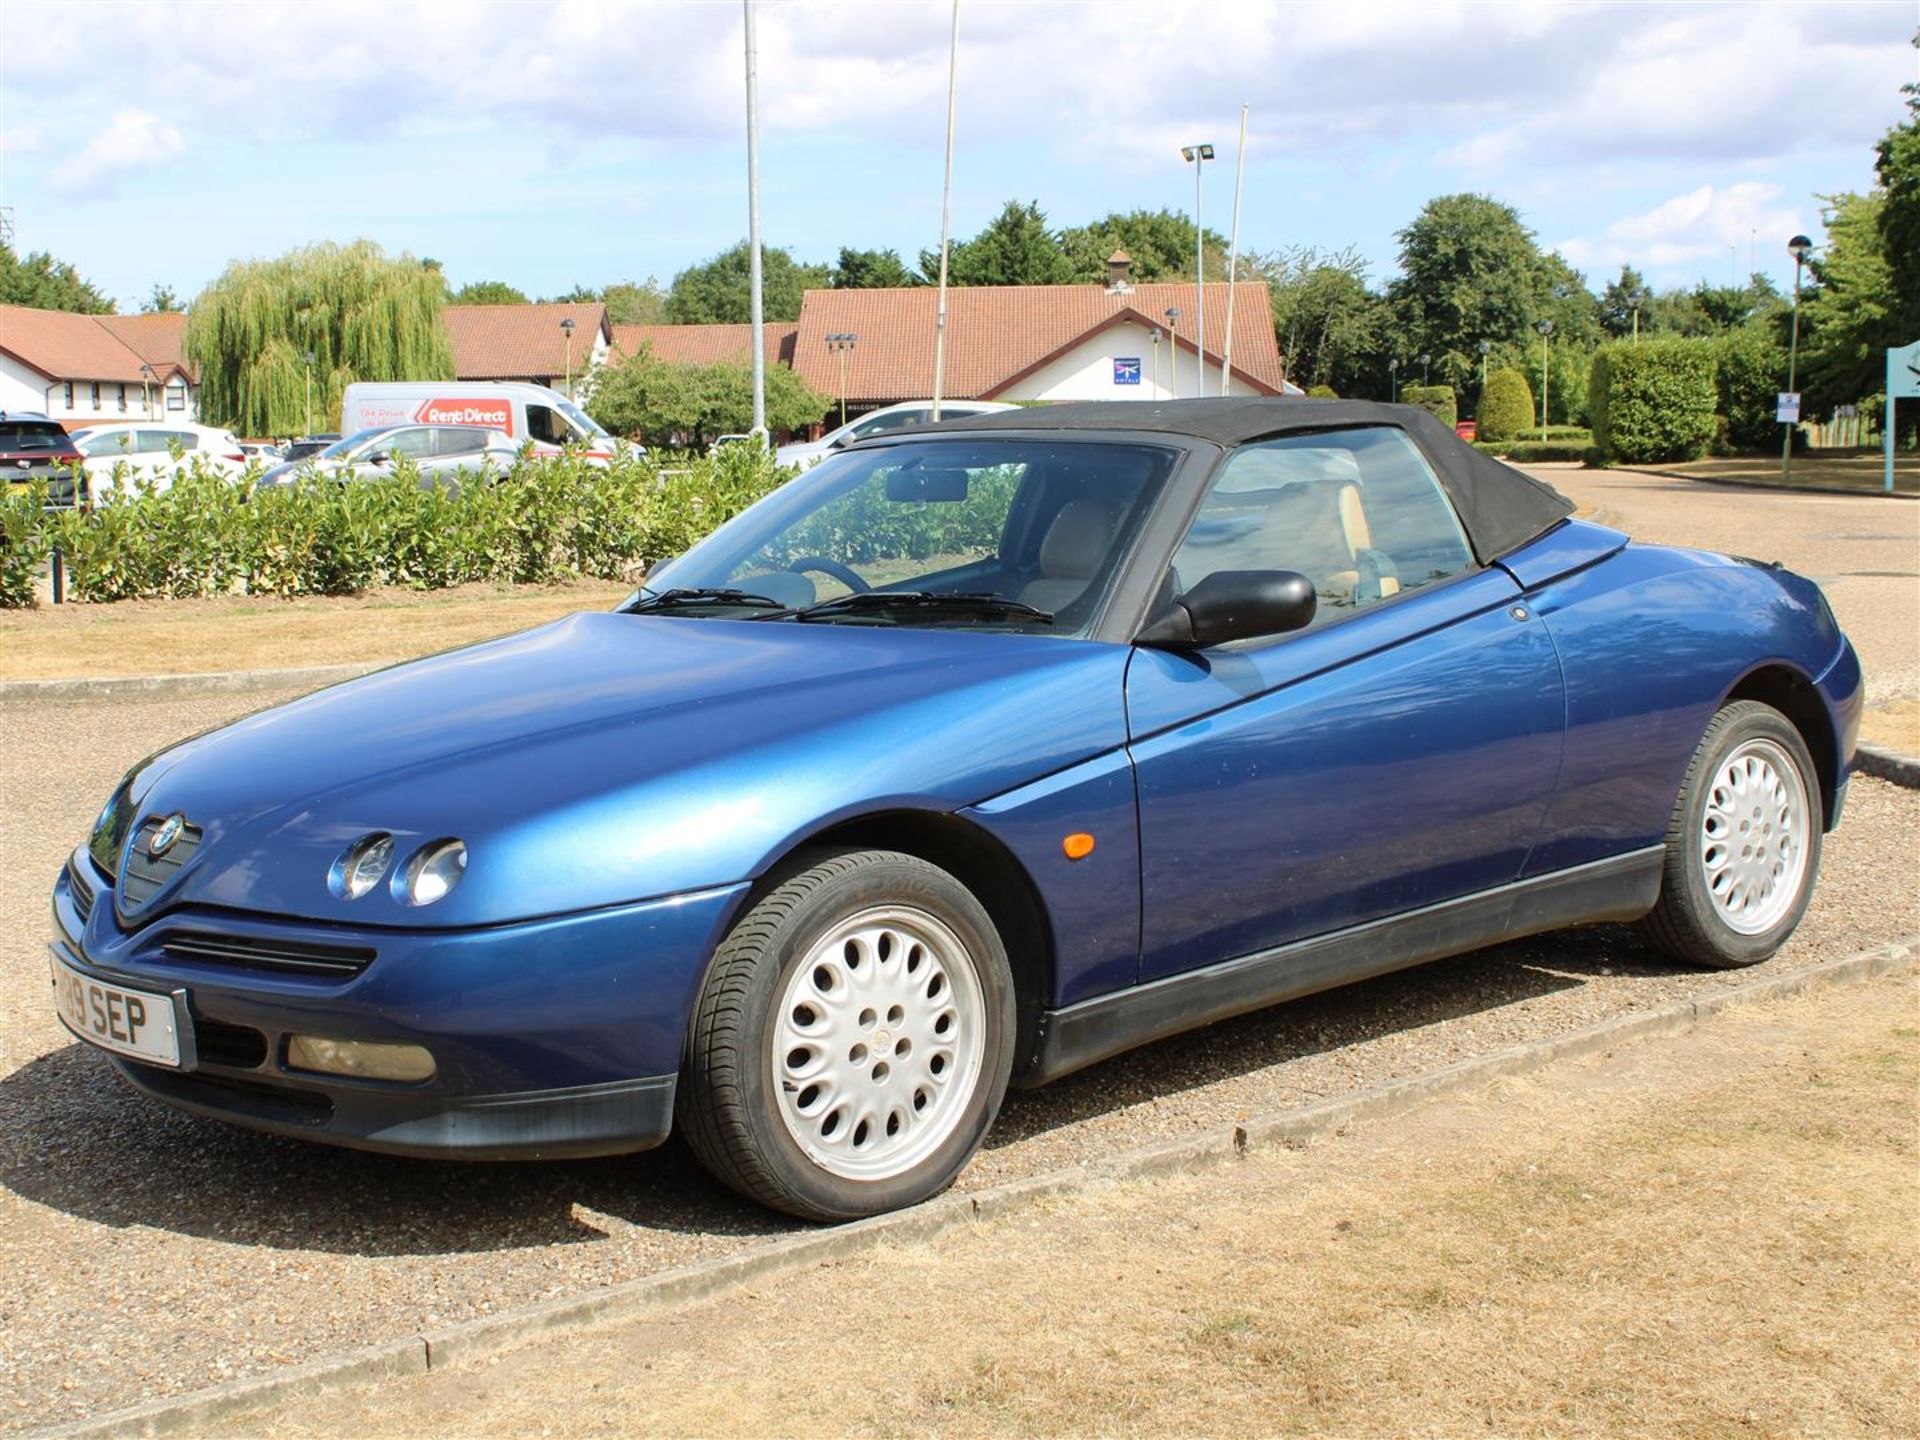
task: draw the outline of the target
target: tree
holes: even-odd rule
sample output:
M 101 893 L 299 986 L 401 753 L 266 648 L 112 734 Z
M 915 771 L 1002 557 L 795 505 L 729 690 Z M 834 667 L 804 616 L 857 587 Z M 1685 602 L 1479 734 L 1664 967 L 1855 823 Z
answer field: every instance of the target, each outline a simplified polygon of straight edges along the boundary
M 1602 329 L 1613 338 L 1628 338 L 1637 333 L 1645 335 L 1655 332 L 1658 317 L 1653 307 L 1654 293 L 1641 273 L 1631 265 L 1622 264 L 1618 280 L 1607 283 L 1598 303 L 1598 320 Z
M 1303 387 L 1330 386 L 1343 395 L 1384 398 L 1388 388 L 1384 370 L 1389 318 L 1386 301 L 1366 286 L 1364 260 L 1352 249 L 1327 254 L 1307 248 L 1242 257 L 1243 265 L 1267 282 L 1273 325 L 1289 379 Z
M 1190 279 L 1194 276 L 1195 228 L 1191 217 L 1169 209 L 1153 211 L 1139 209 L 1123 213 L 1115 212 L 1085 225 L 1065 229 L 1058 235 L 1058 244 L 1068 260 L 1071 283 L 1101 283 L 1108 278 L 1108 259 L 1115 250 L 1124 250 L 1132 261 L 1131 278 L 1144 282 Z M 1205 234 L 1207 275 L 1224 279 L 1229 246 L 1225 238 L 1209 229 Z
M 1415 220 L 1399 232 L 1401 275 L 1389 288 L 1399 340 L 1408 353 L 1429 353 L 1435 375 L 1458 387 L 1478 371 L 1478 341 L 1525 343 L 1539 314 L 1552 271 L 1515 209 L 1483 195 L 1455 194 L 1430 200 Z
M 200 409 L 206 422 L 257 435 L 293 433 L 306 428 L 306 352 L 312 352 L 313 409 L 317 417 L 337 414 L 344 386 L 355 380 L 429 380 L 454 378 L 453 355 L 442 313 L 446 290 L 440 273 L 407 255 L 390 256 L 370 240 L 349 245 L 319 244 L 271 260 L 234 262 L 195 299 L 188 320 L 183 348 L 200 375 Z
M 751 323 L 749 247 L 744 240 L 711 259 L 675 275 L 664 305 L 665 321 L 674 324 Z M 788 250 L 763 246 L 763 319 L 769 322 L 789 322 L 797 319 L 805 289 L 827 287 L 828 267 L 797 263 Z
M 1046 217 L 1035 201 L 1025 205 L 1009 199 L 1001 213 L 972 239 L 956 242 L 950 248 L 949 271 L 950 283 L 969 286 L 1066 284 L 1073 279 L 1072 266 L 1058 238 L 1048 227 Z M 923 274 L 938 276 L 939 251 L 921 251 L 920 263 Z
M 141 307 L 142 313 L 180 313 L 186 308 L 171 287 L 157 282 L 152 288 L 150 295 Z
M 746 431 L 752 423 L 752 379 L 749 367 L 735 364 L 688 366 L 659 361 L 644 344 L 636 355 L 600 370 L 588 408 L 595 419 L 612 431 L 664 446 L 702 446 L 721 434 Z M 820 419 L 830 403 L 787 366 L 769 366 L 765 372 L 767 421 L 773 431 L 793 431 Z
M 1889 130 L 1876 147 L 1876 172 L 1883 198 L 1878 220 L 1883 255 L 1889 266 L 1892 289 L 1889 306 L 1890 346 L 1904 345 L 1920 338 L 1920 81 L 1903 86 L 1910 115 L 1906 122 Z M 1920 48 L 1920 31 L 1914 37 L 1915 48 Z
M 97 314 L 113 313 L 115 307 L 112 301 L 79 275 L 72 265 L 56 260 L 47 252 L 33 252 L 21 259 L 11 245 L 0 244 L 0 303 L 48 309 Z
M 463 305 L 515 305 L 529 303 L 527 295 L 523 292 L 503 281 L 489 280 L 468 283 L 452 294 L 451 303 Z
M 606 306 L 610 324 L 661 324 L 666 322 L 667 297 L 652 276 L 643 282 L 623 281 L 607 286 L 599 297 Z
M 1918 337 L 1897 335 L 1891 317 L 1898 302 L 1893 271 L 1883 247 L 1881 217 L 1886 201 L 1880 194 L 1825 196 L 1825 244 L 1810 262 L 1814 288 L 1803 293 L 1800 327 L 1800 383 L 1809 398 L 1806 411 L 1859 400 L 1884 389 L 1885 348 Z
M 849 247 L 841 247 L 837 262 L 829 276 L 829 287 L 836 289 L 902 288 L 924 284 L 924 280 L 906 266 L 896 250 L 862 250 Z

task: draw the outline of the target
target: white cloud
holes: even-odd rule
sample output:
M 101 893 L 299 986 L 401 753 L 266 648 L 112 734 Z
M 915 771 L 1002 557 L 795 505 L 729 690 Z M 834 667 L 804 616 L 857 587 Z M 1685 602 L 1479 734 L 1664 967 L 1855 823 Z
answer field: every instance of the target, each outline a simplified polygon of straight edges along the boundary
M 1639 268 L 1656 284 L 1691 282 L 1706 274 L 1716 280 L 1746 276 L 1750 263 L 1766 272 L 1778 268 L 1778 252 L 1788 235 L 1809 230 L 1810 217 L 1783 201 L 1781 186 L 1760 182 L 1743 182 L 1724 187 L 1703 185 L 1642 212 L 1616 219 L 1598 236 L 1566 240 L 1556 246 L 1569 262 L 1586 270 L 1596 286 L 1613 276 L 1623 262 Z
M 109 193 L 120 176 L 168 160 L 184 151 L 185 141 L 177 128 L 146 110 L 129 109 L 117 112 L 110 123 L 90 139 L 84 148 L 51 178 L 55 188 L 71 196 L 93 196 Z
M 36 126 L 23 125 L 0 131 L 0 156 L 23 154 L 38 150 L 42 143 L 42 133 Z

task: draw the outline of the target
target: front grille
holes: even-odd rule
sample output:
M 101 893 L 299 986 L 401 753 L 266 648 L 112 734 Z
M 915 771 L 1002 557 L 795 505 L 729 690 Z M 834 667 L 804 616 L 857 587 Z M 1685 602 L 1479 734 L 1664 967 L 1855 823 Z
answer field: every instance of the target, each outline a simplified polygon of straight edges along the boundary
M 177 838 L 162 854 L 154 855 L 149 848 L 152 837 L 165 821 L 163 817 L 156 817 L 141 824 L 129 841 L 119 902 L 124 912 L 131 913 L 141 909 L 184 866 L 197 849 L 202 837 L 200 829 L 190 825 L 183 826 Z
M 242 1069 L 258 1069 L 266 1062 L 268 1046 L 266 1035 L 249 1027 L 213 1021 L 196 1016 L 194 1022 L 194 1035 L 198 1062 Z
M 92 880 L 79 865 L 69 860 L 67 876 L 72 901 L 82 927 L 88 923 L 96 902 L 97 892 Z
M 133 1062 L 128 1062 L 139 1084 L 147 1090 L 219 1111 L 243 1114 L 263 1121 L 311 1126 L 323 1125 L 333 1117 L 333 1101 L 323 1093 L 198 1072 L 186 1073 Z
M 163 939 L 161 949 L 172 959 L 290 973 L 346 978 L 358 975 L 376 958 L 377 951 L 369 947 L 335 945 L 196 931 L 174 931 Z

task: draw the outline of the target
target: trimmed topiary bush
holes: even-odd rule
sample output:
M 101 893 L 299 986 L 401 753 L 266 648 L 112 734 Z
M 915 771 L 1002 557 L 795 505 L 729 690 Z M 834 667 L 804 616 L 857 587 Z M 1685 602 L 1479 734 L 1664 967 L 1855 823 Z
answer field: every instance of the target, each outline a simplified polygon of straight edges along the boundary
M 1718 412 L 1727 422 L 1726 446 L 1735 452 L 1770 450 L 1780 445 L 1780 427 L 1776 418 L 1776 396 L 1786 383 L 1787 354 L 1774 337 L 1760 326 L 1746 326 L 1721 336 L 1716 342 Z
M 1526 377 L 1517 370 L 1505 368 L 1491 373 L 1481 399 L 1478 418 L 1478 435 L 1482 441 L 1499 443 L 1510 440 L 1538 422 L 1533 394 Z
M 1592 366 L 1590 392 L 1596 445 L 1612 464 L 1639 464 L 1687 460 L 1705 454 L 1714 437 L 1718 366 L 1713 342 L 1699 339 L 1605 345 L 1596 353 Z
M 1458 406 L 1455 390 L 1450 386 L 1443 385 L 1421 386 L 1410 385 L 1402 388 L 1400 394 L 1401 402 L 1426 409 L 1451 429 L 1456 424 L 1458 417 Z

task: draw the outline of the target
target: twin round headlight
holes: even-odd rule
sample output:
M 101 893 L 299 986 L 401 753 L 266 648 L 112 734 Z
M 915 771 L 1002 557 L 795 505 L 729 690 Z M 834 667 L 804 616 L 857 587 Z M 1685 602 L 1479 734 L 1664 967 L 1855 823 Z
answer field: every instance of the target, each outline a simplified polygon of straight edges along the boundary
M 393 871 L 390 887 L 395 900 L 407 905 L 424 906 L 440 900 L 459 883 L 467 864 L 467 847 L 457 838 L 443 838 L 419 847 L 405 863 Z M 352 843 L 333 864 L 328 877 L 329 888 L 339 899 L 356 900 L 371 892 L 388 872 L 395 853 L 394 836 L 377 831 Z

